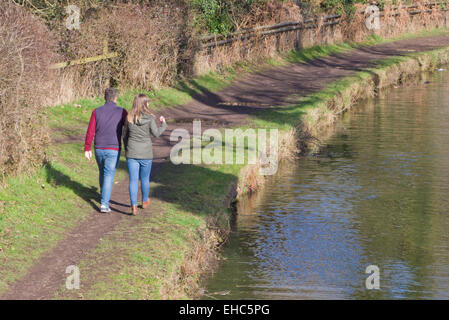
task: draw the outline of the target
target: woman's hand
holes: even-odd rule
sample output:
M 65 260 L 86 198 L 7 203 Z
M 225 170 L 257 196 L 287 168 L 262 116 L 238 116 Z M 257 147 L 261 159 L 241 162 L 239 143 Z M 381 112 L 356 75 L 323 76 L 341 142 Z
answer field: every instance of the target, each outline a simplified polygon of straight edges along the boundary
M 160 117 L 159 119 L 161 123 L 166 122 L 165 117 L 161 116 Z

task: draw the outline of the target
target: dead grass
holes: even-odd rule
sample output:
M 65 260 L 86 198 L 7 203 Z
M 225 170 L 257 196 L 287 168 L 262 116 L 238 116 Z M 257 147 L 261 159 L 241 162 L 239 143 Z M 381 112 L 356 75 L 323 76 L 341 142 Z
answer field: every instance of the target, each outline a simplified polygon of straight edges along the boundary
M 356 14 L 349 18 L 345 17 L 344 22 L 338 25 L 344 36 L 343 40 L 347 40 L 359 42 L 364 40 L 371 35 L 376 35 L 384 37 L 393 37 L 405 33 L 412 33 L 431 29 L 439 27 L 446 27 L 447 12 L 438 10 L 438 7 L 433 7 L 430 13 L 426 11 L 430 8 L 424 5 L 429 1 L 419 0 L 412 2 L 419 7 L 411 10 L 420 12 L 419 14 L 413 15 L 409 14 L 410 10 L 405 7 L 410 4 L 405 1 L 398 0 L 394 5 L 385 5 L 380 20 L 380 30 L 368 30 L 365 26 L 366 14 Z M 366 8 L 366 4 L 359 3 L 354 5 L 357 12 L 361 12 Z
M 149 90 L 172 84 L 181 72 L 181 66 L 184 60 L 189 60 L 188 54 L 190 30 L 186 7 L 182 2 L 174 1 L 155 1 L 148 5 L 129 4 L 121 4 L 117 6 L 96 8 L 82 21 L 80 31 L 72 32 L 59 27 L 60 32 L 54 35 L 60 38 L 60 60 L 65 61 L 101 55 L 106 42 L 109 52 L 117 52 L 119 57 L 103 61 L 69 67 L 58 72 L 55 98 L 52 104 L 58 104 L 71 101 L 84 97 L 91 97 L 100 95 L 106 87 L 118 85 L 122 88 L 137 88 Z
M 244 195 L 250 195 L 263 188 L 267 176 L 261 175 L 260 170 L 262 166 L 261 158 L 257 158 L 256 164 L 248 164 L 241 169 L 239 173 L 239 179 L 237 187 L 237 198 L 240 198 Z M 299 142 L 302 141 L 299 137 L 301 131 L 294 127 L 293 129 L 282 132 L 281 131 L 278 140 L 278 149 L 272 151 L 267 148 L 267 156 L 270 157 L 270 153 L 274 151 L 278 153 L 278 162 L 291 161 L 295 161 L 300 153 L 302 147 Z
M 8 174 L 28 173 L 35 167 L 41 165 L 45 155 L 45 146 L 48 142 L 47 128 L 41 112 L 42 104 L 46 96 L 51 77 L 48 67 L 52 59 L 53 42 L 45 25 L 36 18 L 19 7 L 12 5 L 8 2 L 1 2 L 0 7 L 0 111 L 1 115 L 0 122 L 0 178 Z
M 202 229 L 195 239 L 190 239 L 191 247 L 188 252 L 184 257 L 183 261 L 180 267 L 175 269 L 167 279 L 167 283 L 162 287 L 161 294 L 162 299 L 177 299 L 186 296 L 192 299 L 197 298 L 202 294 L 201 282 L 201 278 L 210 273 L 215 269 L 218 264 L 218 259 L 219 253 L 217 249 L 229 237 L 230 229 L 226 230 L 223 226 L 219 226 L 212 224 L 206 228 Z M 226 232 L 226 237 L 221 236 Z

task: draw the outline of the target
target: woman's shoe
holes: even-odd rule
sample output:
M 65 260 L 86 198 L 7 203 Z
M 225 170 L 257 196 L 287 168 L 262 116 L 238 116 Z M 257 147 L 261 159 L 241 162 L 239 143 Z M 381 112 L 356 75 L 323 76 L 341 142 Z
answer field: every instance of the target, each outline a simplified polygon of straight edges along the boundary
M 132 215 L 137 215 L 138 211 L 138 207 L 135 205 L 133 206 L 132 207 Z
M 142 207 L 143 209 L 147 208 L 150 204 L 150 198 L 148 198 L 147 201 L 146 201 L 142 203 Z

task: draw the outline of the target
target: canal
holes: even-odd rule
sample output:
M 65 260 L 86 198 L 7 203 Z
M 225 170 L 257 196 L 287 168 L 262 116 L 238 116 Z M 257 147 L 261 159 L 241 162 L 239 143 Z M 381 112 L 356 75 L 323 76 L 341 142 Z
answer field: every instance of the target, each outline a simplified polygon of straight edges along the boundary
M 298 159 L 295 163 L 283 164 L 276 175 L 269 179 L 264 190 L 240 203 L 231 239 L 223 251 L 224 258 L 217 270 L 207 282 L 204 299 L 362 299 L 449 298 L 449 74 L 445 71 L 422 75 L 408 84 L 387 90 L 375 98 L 359 102 L 333 130 L 333 134 L 323 142 L 323 148 L 319 153 Z M 369 275 L 365 270 L 370 265 L 378 266 L 380 289 L 367 289 L 365 282 Z

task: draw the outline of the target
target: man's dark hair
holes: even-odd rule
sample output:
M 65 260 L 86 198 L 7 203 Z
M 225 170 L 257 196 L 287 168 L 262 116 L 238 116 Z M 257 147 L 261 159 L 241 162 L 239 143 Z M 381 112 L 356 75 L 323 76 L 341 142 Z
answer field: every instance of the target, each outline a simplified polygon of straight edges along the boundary
M 113 88 L 107 88 L 105 91 L 105 98 L 106 102 L 113 102 L 114 100 L 117 96 L 117 91 Z

